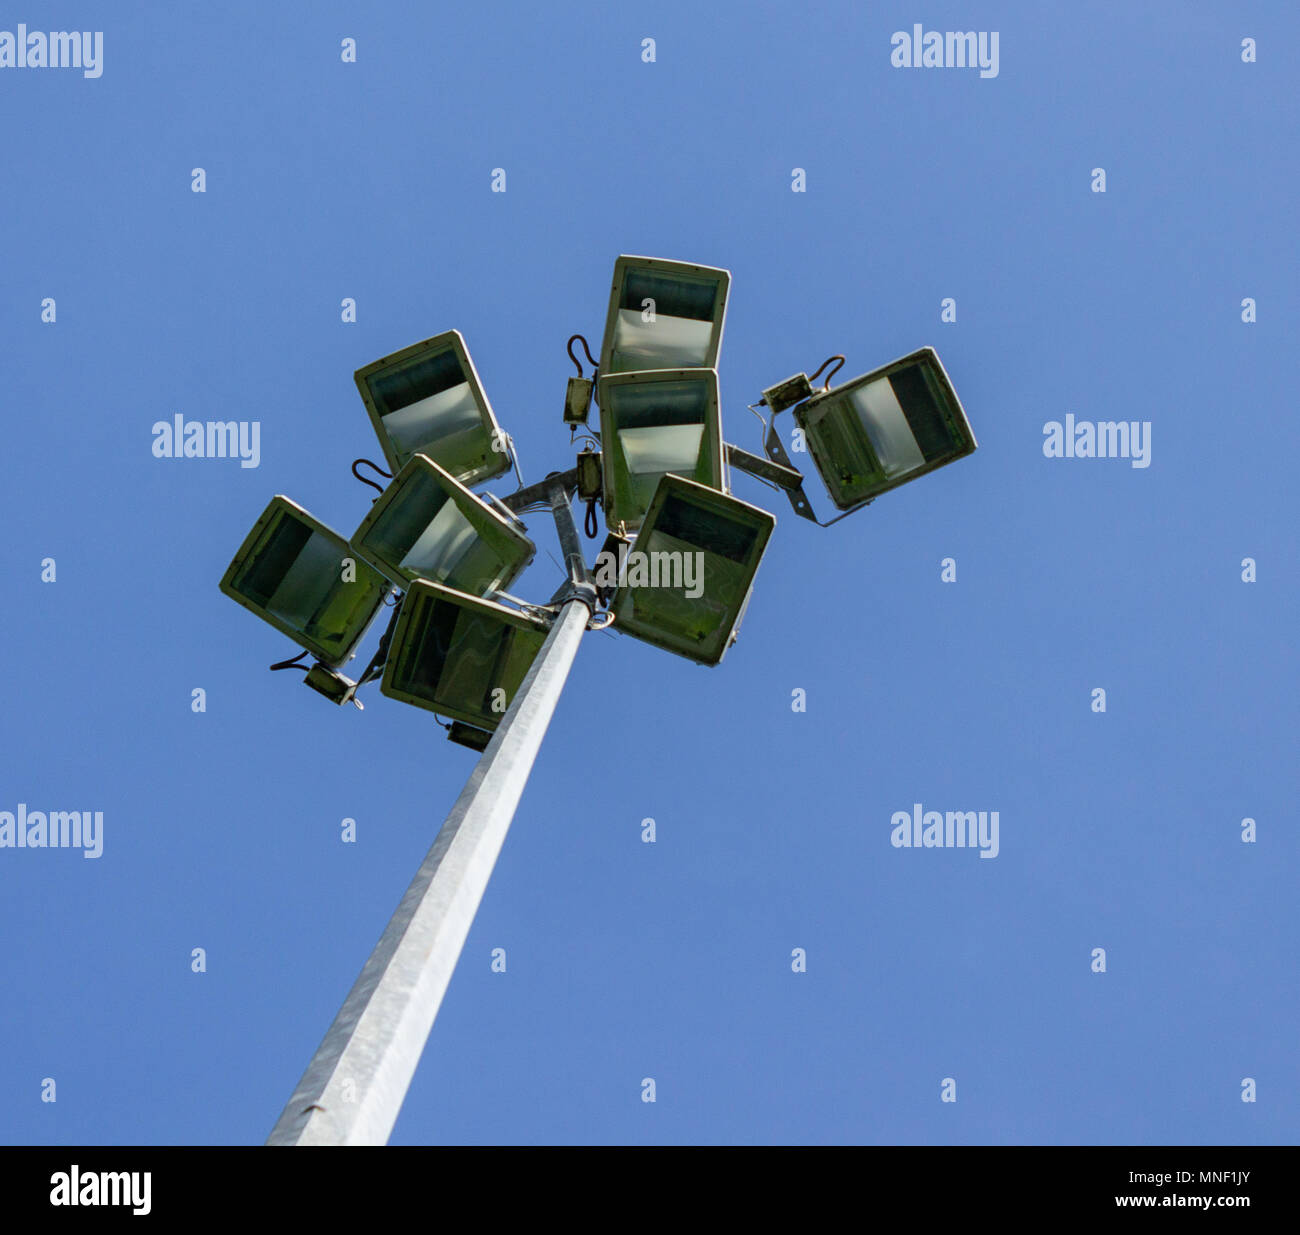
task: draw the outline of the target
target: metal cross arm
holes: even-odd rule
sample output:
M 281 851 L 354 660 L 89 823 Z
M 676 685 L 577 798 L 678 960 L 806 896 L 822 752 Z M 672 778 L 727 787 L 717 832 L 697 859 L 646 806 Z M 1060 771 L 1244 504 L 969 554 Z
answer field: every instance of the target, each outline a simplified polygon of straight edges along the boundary
M 729 465 L 780 487 L 786 494 L 796 514 L 813 522 L 818 522 L 803 489 L 803 475 L 791 466 L 778 440 L 776 446 L 783 457 L 764 459 L 730 443 L 724 443 Z M 769 443 L 768 448 L 770 455 L 773 449 Z
M 498 500 L 505 506 L 516 514 L 528 507 L 550 502 L 552 490 L 558 485 L 567 495 L 577 491 L 578 483 L 578 471 L 576 466 L 567 471 L 554 474 L 538 482 L 520 489 Z

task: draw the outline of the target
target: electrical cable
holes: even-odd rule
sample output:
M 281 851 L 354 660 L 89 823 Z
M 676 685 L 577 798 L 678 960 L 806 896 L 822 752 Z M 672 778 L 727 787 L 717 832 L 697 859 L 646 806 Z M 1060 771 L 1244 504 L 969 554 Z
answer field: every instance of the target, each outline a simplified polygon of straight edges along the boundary
M 520 488 L 524 487 L 524 484 L 514 440 L 511 435 L 505 434 L 506 440 L 508 445 L 511 459 Z
M 400 615 L 399 611 L 395 609 L 387 628 L 381 638 L 375 654 L 368 666 L 359 678 L 356 685 L 358 689 L 364 684 L 379 677 L 386 664 L 389 648 L 396 625 Z
M 353 462 L 351 470 L 355 478 L 382 493 L 384 492 L 384 487 L 361 475 L 357 470 L 358 466 L 364 463 L 380 475 L 392 479 L 392 473 L 385 471 L 371 460 L 360 457 Z
M 833 360 L 839 362 L 826 376 L 823 387 L 823 391 L 829 390 L 831 377 L 842 368 L 845 362 L 845 356 L 837 354 L 830 357 L 808 378 L 810 382 L 816 379 Z
M 566 347 L 570 359 L 576 366 L 579 379 L 583 377 L 583 372 L 581 364 L 573 352 L 573 345 L 575 341 L 581 341 L 583 348 L 588 360 L 593 367 L 593 381 L 594 381 L 597 362 L 591 354 L 590 348 L 586 339 L 583 335 L 576 333 L 569 338 Z

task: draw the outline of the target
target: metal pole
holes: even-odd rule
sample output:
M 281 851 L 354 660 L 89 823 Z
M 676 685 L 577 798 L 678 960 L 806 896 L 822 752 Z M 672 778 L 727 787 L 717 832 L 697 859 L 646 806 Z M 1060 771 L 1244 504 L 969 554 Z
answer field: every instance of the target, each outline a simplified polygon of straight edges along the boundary
M 459 957 L 591 613 L 594 594 L 579 556 L 567 596 L 542 648 L 361 973 L 268 1138 L 267 1145 L 386 1144 Z M 556 488 L 551 498 L 567 559 L 576 539 L 567 494 Z

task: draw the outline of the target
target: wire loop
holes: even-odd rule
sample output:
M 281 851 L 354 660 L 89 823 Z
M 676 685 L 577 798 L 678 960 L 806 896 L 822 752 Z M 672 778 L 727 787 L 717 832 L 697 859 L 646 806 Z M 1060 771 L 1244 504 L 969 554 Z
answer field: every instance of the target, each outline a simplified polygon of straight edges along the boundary
M 359 465 L 365 464 L 378 474 L 391 479 L 393 474 L 385 471 L 371 460 L 362 458 L 353 461 L 351 469 L 353 475 L 357 479 L 382 493 L 385 488 L 375 482 L 361 475 L 357 470 Z
M 598 362 L 592 357 L 590 348 L 586 339 L 583 335 L 576 333 L 569 338 L 566 346 L 570 360 L 575 364 L 579 378 L 583 377 L 582 365 L 574 354 L 573 345 L 575 341 L 581 341 L 584 352 L 594 371 Z
M 837 354 L 830 357 L 808 378 L 810 382 L 814 380 L 834 361 L 840 362 L 827 373 L 823 386 L 823 391 L 829 390 L 831 377 L 842 368 L 845 362 L 845 356 Z

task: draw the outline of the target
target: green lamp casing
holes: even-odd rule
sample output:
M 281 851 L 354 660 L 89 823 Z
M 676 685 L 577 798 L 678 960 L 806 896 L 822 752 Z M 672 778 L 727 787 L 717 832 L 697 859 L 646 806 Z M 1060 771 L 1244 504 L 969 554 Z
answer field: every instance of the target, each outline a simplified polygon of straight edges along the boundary
M 335 669 L 348 661 L 391 588 L 387 580 L 364 560 L 360 560 L 342 537 L 285 496 L 274 497 L 243 542 L 220 582 L 221 591 L 306 649 L 325 664 Z

